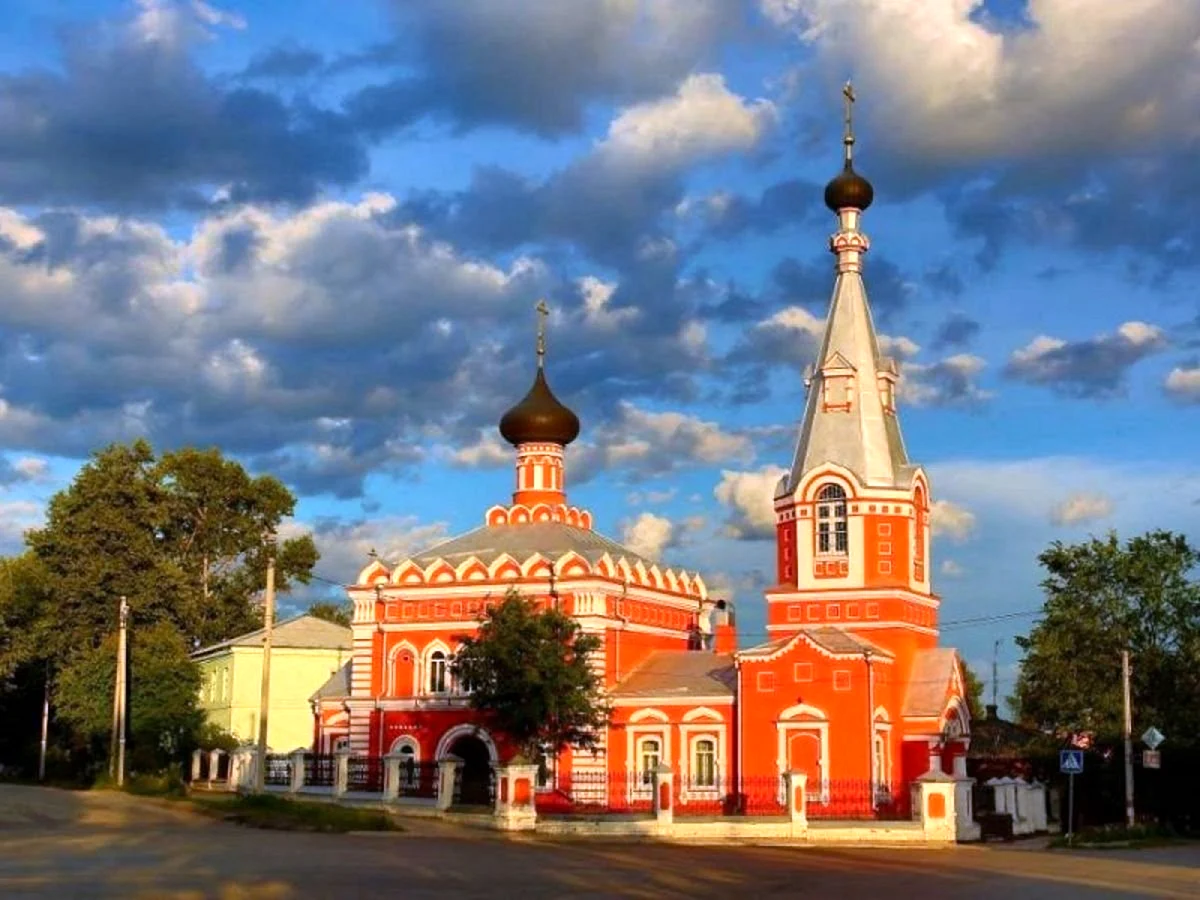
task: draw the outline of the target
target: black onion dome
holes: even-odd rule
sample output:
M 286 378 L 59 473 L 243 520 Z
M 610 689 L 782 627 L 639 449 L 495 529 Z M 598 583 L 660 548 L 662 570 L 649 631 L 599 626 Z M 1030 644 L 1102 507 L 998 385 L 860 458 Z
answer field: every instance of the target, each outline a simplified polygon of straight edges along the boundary
M 828 183 L 825 189 L 824 198 L 826 206 L 835 213 L 844 208 L 853 208 L 861 211 L 867 209 L 873 201 L 874 191 L 869 181 L 854 171 L 851 163 L 847 161 L 843 170 Z
M 522 400 L 503 415 L 498 426 L 503 438 L 514 446 L 531 442 L 553 443 L 565 446 L 576 439 L 580 430 L 580 422 L 575 413 L 561 403 L 551 391 L 545 378 L 543 370 L 539 367 L 533 386 Z

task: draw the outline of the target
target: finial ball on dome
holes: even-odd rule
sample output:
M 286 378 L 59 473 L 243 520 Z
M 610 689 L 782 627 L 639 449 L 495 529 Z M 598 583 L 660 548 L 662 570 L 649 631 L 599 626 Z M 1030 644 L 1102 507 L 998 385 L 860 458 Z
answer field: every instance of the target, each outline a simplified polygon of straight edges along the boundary
M 847 162 L 843 170 L 827 184 L 824 194 L 825 205 L 833 212 L 848 208 L 860 210 L 866 210 L 874 200 L 874 190 L 869 181 L 854 170 L 851 163 Z

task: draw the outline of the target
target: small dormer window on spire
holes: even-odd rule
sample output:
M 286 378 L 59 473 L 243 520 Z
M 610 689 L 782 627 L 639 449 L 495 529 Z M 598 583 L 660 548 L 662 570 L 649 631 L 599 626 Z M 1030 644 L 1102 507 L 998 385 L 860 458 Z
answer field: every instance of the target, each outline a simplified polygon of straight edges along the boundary
M 845 489 L 841 485 L 831 483 L 822 487 L 817 496 L 817 551 L 819 555 L 843 556 L 848 554 L 848 527 L 846 497 Z

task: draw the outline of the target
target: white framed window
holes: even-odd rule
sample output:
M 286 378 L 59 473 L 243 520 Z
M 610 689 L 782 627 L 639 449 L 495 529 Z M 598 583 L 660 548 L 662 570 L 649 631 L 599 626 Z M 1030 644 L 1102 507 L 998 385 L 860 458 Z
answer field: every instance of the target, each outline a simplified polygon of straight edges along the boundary
M 448 661 L 447 654 L 441 650 L 436 650 L 430 655 L 428 665 L 428 689 L 430 694 L 443 694 L 447 692 L 448 674 Z
M 817 551 L 819 555 L 842 556 L 848 554 L 848 526 L 845 488 L 838 484 L 832 483 L 822 487 L 817 496 Z
M 643 737 L 638 740 L 637 747 L 637 770 L 639 787 L 644 790 L 653 790 L 655 775 L 662 760 L 662 740 L 657 737 Z
M 717 743 L 714 738 L 706 736 L 695 739 L 693 746 L 691 773 L 691 785 L 692 789 L 709 790 L 715 790 L 717 786 Z

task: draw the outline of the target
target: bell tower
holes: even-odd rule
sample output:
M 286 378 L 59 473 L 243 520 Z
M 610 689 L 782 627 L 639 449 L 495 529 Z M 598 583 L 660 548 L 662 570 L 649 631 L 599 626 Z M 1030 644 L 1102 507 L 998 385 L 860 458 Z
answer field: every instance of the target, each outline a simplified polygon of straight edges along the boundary
M 828 245 L 835 259 L 833 292 L 820 348 L 805 382 L 807 394 L 802 426 L 790 471 L 778 483 L 773 500 L 777 525 L 777 586 L 768 591 L 768 627 L 777 637 L 803 627 L 832 625 L 857 629 L 899 629 L 936 638 L 937 598 L 932 594 L 929 576 L 929 488 L 924 469 L 908 461 L 895 402 L 900 373 L 895 361 L 881 355 L 863 277 L 863 262 L 871 243 L 862 229 L 863 214 L 874 201 L 874 187 L 854 169 L 853 88 L 845 85 L 844 166 L 825 188 L 824 201 L 838 222 Z

